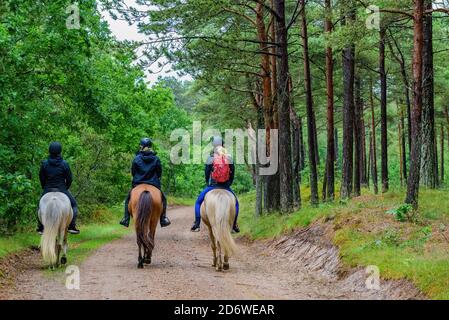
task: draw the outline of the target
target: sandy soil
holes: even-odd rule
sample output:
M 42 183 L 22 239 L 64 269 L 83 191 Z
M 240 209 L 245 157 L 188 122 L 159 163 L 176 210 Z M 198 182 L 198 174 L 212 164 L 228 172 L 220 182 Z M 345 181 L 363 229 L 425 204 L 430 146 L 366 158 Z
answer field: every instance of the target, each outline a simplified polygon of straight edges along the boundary
M 230 271 L 217 272 L 211 267 L 212 257 L 206 228 L 199 233 L 189 232 L 193 217 L 193 207 L 180 207 L 169 210 L 168 215 L 172 222 L 171 226 L 156 231 L 156 245 L 153 255 L 153 263 L 143 269 L 137 269 L 137 247 L 134 233 L 103 246 L 95 252 L 80 265 L 80 290 L 68 290 L 65 286 L 65 274 L 54 277 L 43 272 L 41 259 L 36 251 L 27 257 L 31 262 L 18 276 L 13 284 L 0 288 L 0 298 L 7 299 L 350 299 L 377 298 L 371 294 L 366 296 L 349 288 L 340 281 L 330 280 L 319 273 L 315 273 L 302 266 L 299 258 L 295 267 L 266 250 L 264 243 L 247 243 L 243 240 L 238 240 L 239 254 L 230 260 Z M 70 265 L 70 249 L 68 257 Z

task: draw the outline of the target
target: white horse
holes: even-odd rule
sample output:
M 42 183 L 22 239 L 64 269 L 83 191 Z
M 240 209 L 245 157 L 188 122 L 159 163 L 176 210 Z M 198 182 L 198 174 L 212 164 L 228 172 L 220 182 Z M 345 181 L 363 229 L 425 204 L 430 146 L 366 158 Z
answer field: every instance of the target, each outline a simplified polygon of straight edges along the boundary
M 41 240 L 41 250 L 44 262 L 48 263 L 51 269 L 53 269 L 61 264 L 66 264 L 67 260 L 67 230 L 73 216 L 73 212 L 69 198 L 64 193 L 58 192 L 49 192 L 42 197 L 39 204 L 39 218 L 44 226 L 44 231 Z M 60 259 L 61 249 L 63 253 Z
M 213 267 L 216 267 L 216 271 L 229 270 L 229 257 L 237 252 L 237 247 L 231 234 L 231 231 L 233 226 L 236 213 L 235 209 L 236 203 L 235 196 L 229 191 L 222 189 L 214 189 L 206 194 L 204 201 L 201 207 L 201 216 L 204 223 L 208 226 L 211 243 L 211 247 L 213 252 Z M 222 251 L 224 255 L 224 263 L 222 259 Z

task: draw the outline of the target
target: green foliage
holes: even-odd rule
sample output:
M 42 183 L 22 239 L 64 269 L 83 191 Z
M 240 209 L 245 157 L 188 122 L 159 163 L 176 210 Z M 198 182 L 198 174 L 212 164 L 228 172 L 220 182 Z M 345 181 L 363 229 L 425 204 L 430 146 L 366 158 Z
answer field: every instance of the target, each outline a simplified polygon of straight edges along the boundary
M 414 215 L 415 212 L 410 204 L 403 204 L 398 207 L 387 211 L 387 214 L 391 214 L 394 215 L 397 220 L 402 222 L 407 221 L 412 222 L 414 218 L 415 214 Z
M 17 1 L 9 0 L 0 4 L 0 140 L 0 233 L 13 232 L 22 229 L 35 221 L 40 188 L 38 173 L 41 161 L 47 157 L 48 143 L 55 140 L 63 143 L 63 156 L 69 163 L 75 176 L 71 191 L 79 202 L 81 220 L 88 221 L 98 206 L 115 204 L 123 201 L 130 186 L 130 168 L 133 155 L 137 150 L 140 137 L 152 136 L 164 164 L 164 172 L 169 172 L 169 133 L 175 128 L 188 125 L 191 121 L 186 111 L 176 106 L 171 89 L 161 84 L 150 88 L 145 84 L 143 71 L 133 63 L 136 57 L 131 44 L 118 42 L 112 36 L 106 24 L 102 22 L 95 1 L 83 1 L 80 5 L 81 26 L 79 30 L 66 28 L 65 1 L 22 1 L 19 6 Z M 189 181 L 179 192 L 199 190 L 193 171 L 176 168 L 174 175 Z

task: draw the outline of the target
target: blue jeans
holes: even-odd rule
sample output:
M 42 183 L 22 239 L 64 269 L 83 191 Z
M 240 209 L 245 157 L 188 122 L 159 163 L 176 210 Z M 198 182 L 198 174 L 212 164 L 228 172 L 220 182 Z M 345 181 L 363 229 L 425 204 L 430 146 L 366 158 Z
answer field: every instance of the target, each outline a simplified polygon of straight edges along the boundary
M 236 214 L 234 222 L 234 228 L 236 225 L 239 212 L 239 203 L 237 197 L 230 187 L 225 187 L 227 188 L 216 186 L 207 186 L 200 194 L 196 201 L 195 206 L 195 223 L 198 227 L 199 226 L 201 221 L 201 206 L 207 193 L 212 190 L 217 189 L 224 189 L 229 191 L 235 196 L 236 202 Z

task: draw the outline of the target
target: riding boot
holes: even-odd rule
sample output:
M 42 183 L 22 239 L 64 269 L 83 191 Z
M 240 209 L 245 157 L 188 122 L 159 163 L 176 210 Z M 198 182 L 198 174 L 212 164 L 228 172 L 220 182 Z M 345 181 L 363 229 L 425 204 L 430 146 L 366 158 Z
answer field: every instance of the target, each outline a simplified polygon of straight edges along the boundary
M 42 235 L 44 230 L 44 225 L 40 222 L 42 221 L 38 220 L 38 228 L 37 226 L 36 232 L 37 232 Z
M 199 218 L 195 218 L 195 221 L 191 229 L 192 232 L 199 232 L 200 230 L 200 218 L 198 219 Z
M 167 201 L 165 196 L 162 192 L 162 198 L 163 210 L 161 214 L 160 221 L 160 223 L 161 227 L 165 227 L 171 224 L 170 220 L 167 218 L 166 213 L 167 205 Z
M 76 221 L 78 214 L 78 209 L 77 207 L 73 207 L 72 209 L 73 213 L 72 221 L 71 222 L 68 229 L 68 232 L 72 234 L 79 234 L 80 232 L 76 227 Z
M 130 199 L 130 194 L 129 192 L 127 199 L 125 201 L 125 207 L 124 216 L 120 222 L 120 224 L 126 227 L 129 227 L 130 219 L 129 209 L 128 207 Z

